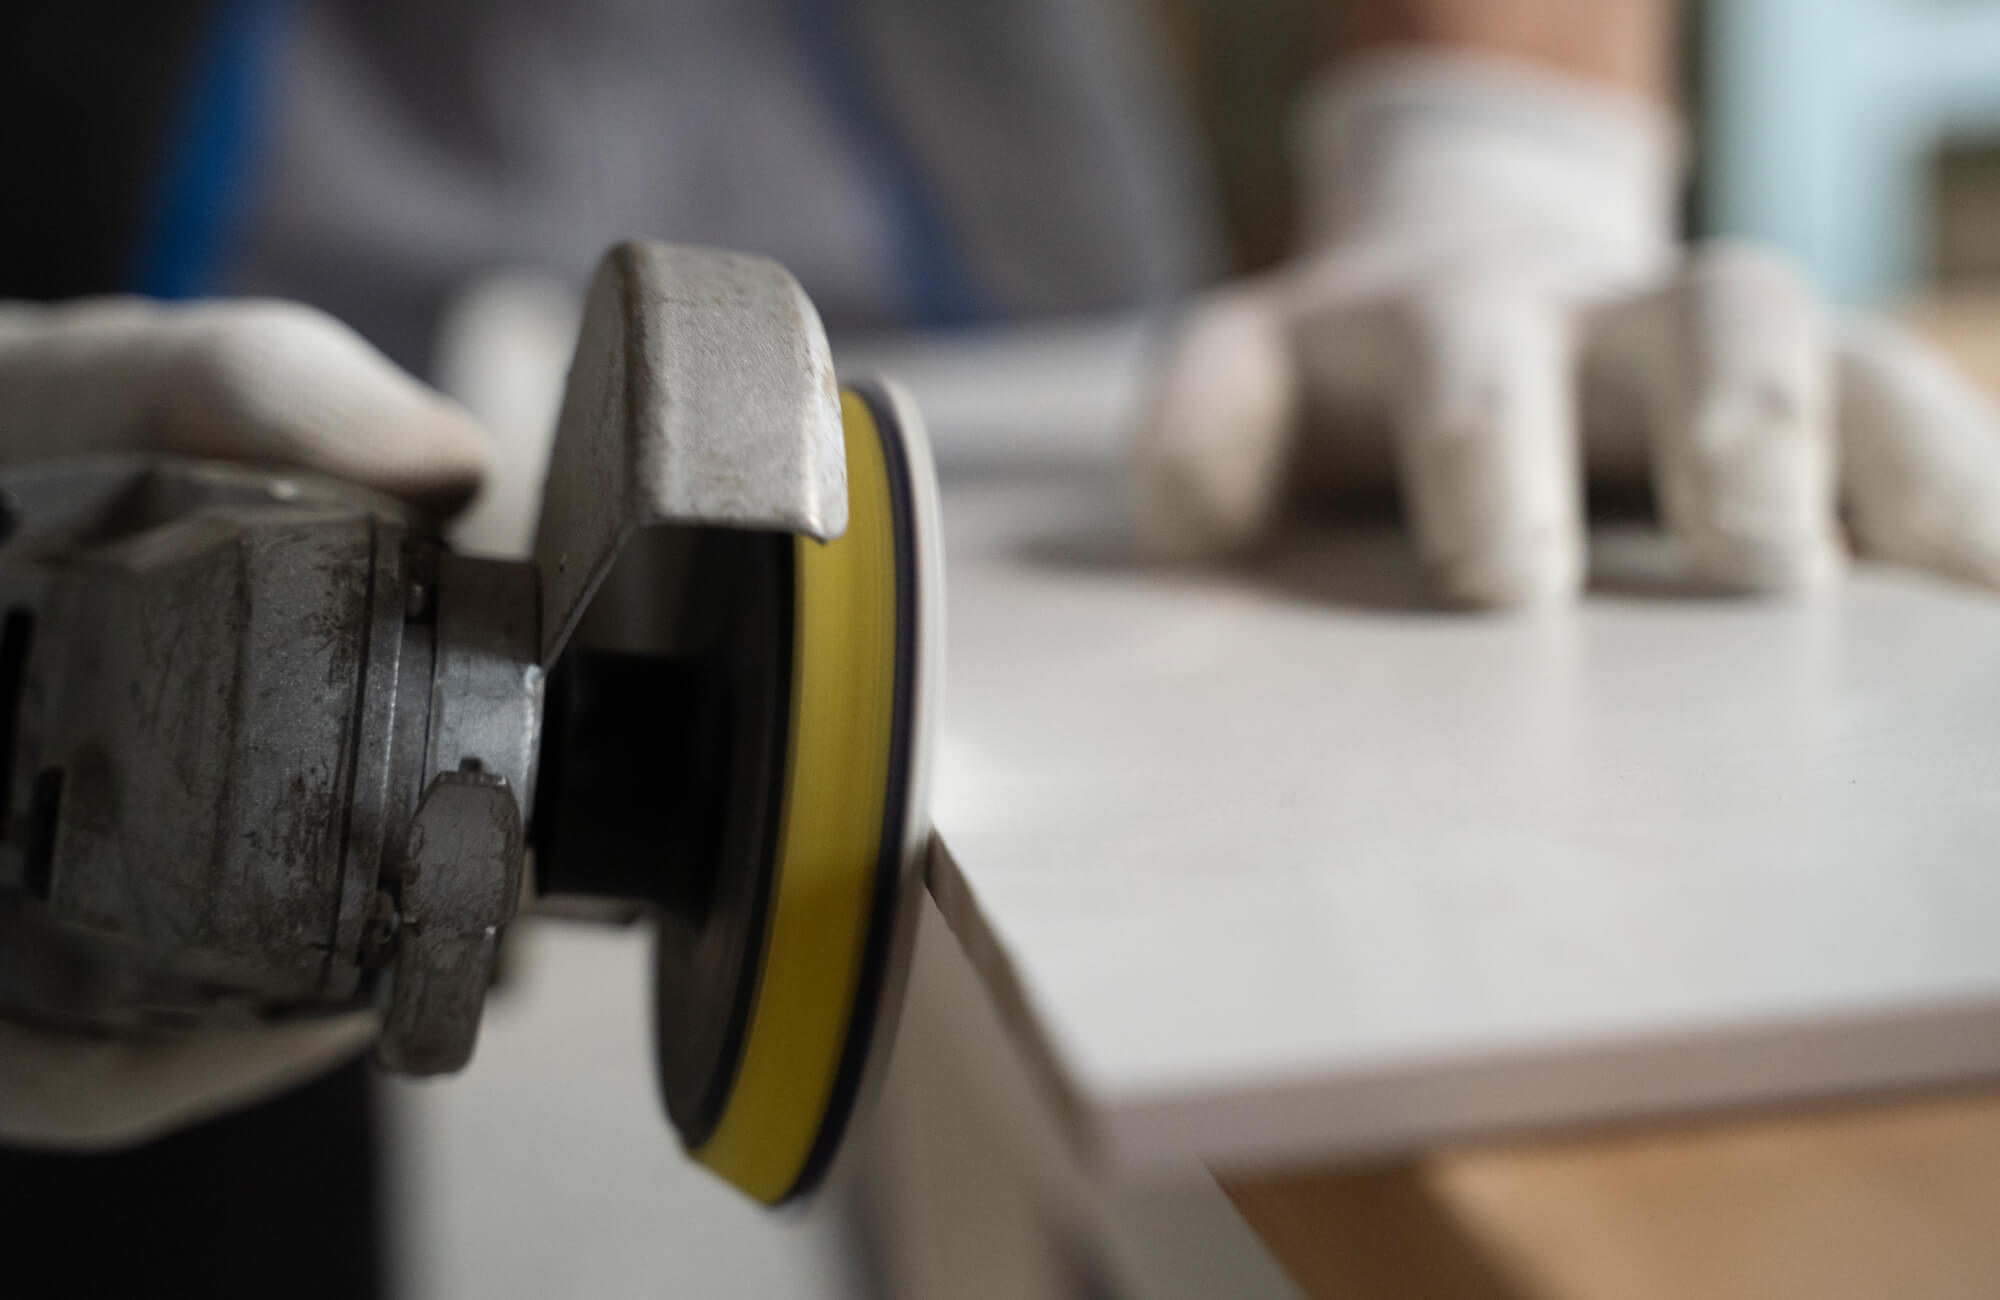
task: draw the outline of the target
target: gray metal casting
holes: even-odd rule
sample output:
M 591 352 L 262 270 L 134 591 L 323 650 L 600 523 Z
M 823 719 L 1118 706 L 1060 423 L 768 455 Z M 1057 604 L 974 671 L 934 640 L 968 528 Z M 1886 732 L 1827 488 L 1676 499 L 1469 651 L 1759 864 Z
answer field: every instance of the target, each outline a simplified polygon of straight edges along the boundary
M 544 586 L 543 661 L 551 663 L 632 532 L 656 524 L 697 523 L 802 533 L 827 541 L 846 531 L 846 469 L 838 390 L 827 340 L 817 314 L 796 280 L 779 264 L 763 257 L 670 245 L 631 243 L 616 248 L 602 261 L 588 297 L 554 444 L 534 553 Z
M 808 299 L 784 270 L 761 258 L 657 245 L 627 245 L 608 255 L 592 292 L 549 474 L 535 565 L 475 560 L 453 555 L 397 506 L 358 489 L 301 476 L 157 458 L 101 459 L 15 468 L 0 475 L 8 528 L 0 543 L 0 755 L 0 1013 L 91 1029 L 251 1022 L 372 1007 L 384 1016 L 378 1058 L 411 1074 L 456 1069 L 470 1056 L 497 943 L 521 893 L 525 826 L 535 786 L 544 674 L 629 542 L 642 557 L 613 587 L 639 624 L 672 625 L 685 584 L 659 582 L 675 565 L 674 525 L 698 524 L 837 536 L 847 515 L 839 409 L 825 338 Z

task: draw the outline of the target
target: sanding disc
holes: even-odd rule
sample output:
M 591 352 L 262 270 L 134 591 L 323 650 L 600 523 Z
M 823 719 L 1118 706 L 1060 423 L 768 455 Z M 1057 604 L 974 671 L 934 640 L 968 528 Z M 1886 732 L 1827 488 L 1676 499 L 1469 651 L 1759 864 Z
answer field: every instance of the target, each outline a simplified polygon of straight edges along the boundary
M 925 777 L 941 655 L 941 553 L 934 471 L 913 407 L 896 389 L 868 387 L 842 393 L 850 513 L 847 532 L 829 544 L 801 536 L 793 541 L 790 686 L 768 874 L 761 881 L 761 941 L 754 949 L 754 979 L 741 979 L 732 1068 L 716 1105 L 695 1133 L 682 1125 L 692 1156 L 747 1193 L 773 1205 L 814 1188 L 831 1163 L 851 1113 L 887 1051 L 913 928 L 913 900 L 929 835 Z

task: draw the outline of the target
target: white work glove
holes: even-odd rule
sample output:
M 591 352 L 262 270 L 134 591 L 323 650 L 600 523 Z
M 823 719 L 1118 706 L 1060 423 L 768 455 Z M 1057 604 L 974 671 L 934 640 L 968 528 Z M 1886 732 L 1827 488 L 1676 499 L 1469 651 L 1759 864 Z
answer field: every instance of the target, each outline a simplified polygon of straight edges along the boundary
M 154 452 L 227 459 L 316 472 L 363 485 L 441 513 L 458 508 L 477 489 L 490 464 L 484 432 L 463 409 L 409 377 L 343 324 L 311 308 L 277 301 L 218 301 L 169 306 L 138 299 L 96 299 L 55 306 L 0 302 L 0 461 L 10 462 L 107 452 Z
M 341 477 L 437 511 L 456 508 L 477 488 L 489 460 L 483 433 L 464 411 L 405 375 L 345 326 L 309 308 L 277 302 L 214 302 L 175 306 L 111 298 L 50 307 L 0 302 L 0 463 L 100 452 L 152 452 L 226 458 Z M 354 1056 L 375 1038 L 376 1018 L 368 1013 L 268 1027 L 105 1036 L 58 1031 L 9 1020 L 0 1012 L 0 1141 L 62 1147 L 110 1146 L 142 1140 L 283 1090 Z
M 1648 101 L 1508 60 L 1460 54 L 1396 54 L 1361 60 L 1328 77 L 1300 112 L 1306 256 L 1268 276 L 1226 287 L 1195 305 L 1181 324 L 1134 447 L 1138 527 L 1158 553 L 1217 557 L 1258 544 L 1300 494 L 1343 495 L 1399 481 L 1416 546 L 1443 595 L 1462 604 L 1504 606 L 1571 597 L 1584 580 L 1584 477 L 1616 485 L 1650 480 L 1664 521 L 1699 579 L 1737 591 L 1808 587 L 1841 571 L 1844 553 L 1836 511 L 1844 495 L 1857 539 L 1869 552 L 2000 585 L 2000 421 L 1970 386 L 1886 324 L 1830 325 L 1800 280 L 1773 256 L 1727 244 L 1683 256 L 1672 239 L 1681 145 L 1667 112 Z

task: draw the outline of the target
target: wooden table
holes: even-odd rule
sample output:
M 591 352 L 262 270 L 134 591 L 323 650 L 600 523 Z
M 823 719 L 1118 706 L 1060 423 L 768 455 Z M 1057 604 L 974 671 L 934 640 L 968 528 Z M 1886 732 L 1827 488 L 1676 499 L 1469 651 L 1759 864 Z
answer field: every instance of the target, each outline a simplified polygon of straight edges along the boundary
M 1456 1148 L 1396 1162 L 1224 1178 L 1229 1195 L 1307 1295 L 1363 1298 L 1417 1296 L 1454 1300 L 1742 1298 L 1974 1297 L 2000 1294 L 2000 1097 L 1973 1093 L 1886 1104 L 1848 1105 L 1552 1140 Z

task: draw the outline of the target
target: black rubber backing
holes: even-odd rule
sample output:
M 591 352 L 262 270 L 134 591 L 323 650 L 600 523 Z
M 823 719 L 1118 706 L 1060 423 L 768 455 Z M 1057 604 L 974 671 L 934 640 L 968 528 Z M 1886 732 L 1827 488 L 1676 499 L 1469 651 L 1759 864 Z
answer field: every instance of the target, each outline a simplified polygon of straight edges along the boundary
M 714 1133 L 736 1080 L 766 945 L 788 765 L 796 539 L 790 534 L 688 529 L 704 634 L 668 655 L 574 648 L 549 676 L 533 831 L 540 891 L 647 902 L 657 918 L 656 1055 L 663 1103 L 687 1147 L 698 1148 Z M 891 503 L 897 610 L 889 767 L 864 950 L 832 1091 L 807 1158 L 785 1201 L 807 1194 L 821 1182 L 840 1146 L 870 1062 L 895 936 L 912 777 L 919 611 L 914 502 L 902 433 L 890 402 L 879 392 L 857 388 L 880 433 Z
M 697 575 L 678 634 L 689 640 L 668 653 L 574 647 L 548 678 L 533 830 L 539 891 L 650 904 L 657 926 L 655 1029 L 659 1084 L 667 1111 L 688 1146 L 702 1144 L 718 1122 L 733 1084 L 755 996 L 766 930 L 788 745 L 793 607 L 794 539 L 788 534 L 702 528 L 685 531 L 689 572 Z

